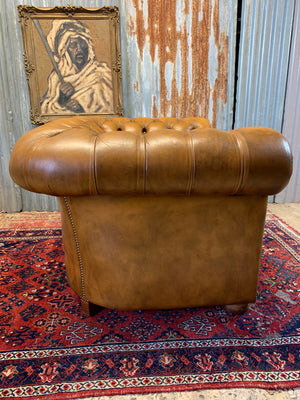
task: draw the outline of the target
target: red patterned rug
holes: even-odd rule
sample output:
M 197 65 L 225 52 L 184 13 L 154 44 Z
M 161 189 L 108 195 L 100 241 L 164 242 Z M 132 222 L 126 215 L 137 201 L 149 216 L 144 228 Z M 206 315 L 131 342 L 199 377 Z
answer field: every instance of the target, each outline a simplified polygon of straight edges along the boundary
M 88 396 L 220 388 L 251 387 L 271 389 L 300 387 L 300 306 L 299 302 L 300 290 L 300 235 L 272 214 L 268 214 L 265 231 L 257 302 L 243 316 L 234 316 L 227 313 L 222 306 L 207 308 L 128 312 L 105 309 L 93 318 L 82 314 L 78 298 L 68 286 L 65 273 L 59 213 L 25 213 L 18 216 L 1 214 L 0 219 L 0 392 L 0 398 L 68 399 Z

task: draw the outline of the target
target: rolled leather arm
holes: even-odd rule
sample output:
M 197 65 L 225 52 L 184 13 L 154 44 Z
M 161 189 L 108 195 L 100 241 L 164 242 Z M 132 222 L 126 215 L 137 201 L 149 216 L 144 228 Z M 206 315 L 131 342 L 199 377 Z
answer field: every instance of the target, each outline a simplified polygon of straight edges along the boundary
M 10 173 L 15 182 L 27 190 L 59 196 L 110 194 L 178 194 L 192 195 L 211 194 L 246 195 L 251 194 L 272 195 L 282 190 L 288 182 L 292 171 L 292 157 L 288 143 L 279 132 L 265 128 L 244 128 L 226 132 L 209 127 L 208 120 L 201 118 L 163 118 L 157 119 L 143 118 L 129 119 L 125 118 L 73 117 L 54 121 L 32 130 L 20 138 L 12 151 L 10 163 Z

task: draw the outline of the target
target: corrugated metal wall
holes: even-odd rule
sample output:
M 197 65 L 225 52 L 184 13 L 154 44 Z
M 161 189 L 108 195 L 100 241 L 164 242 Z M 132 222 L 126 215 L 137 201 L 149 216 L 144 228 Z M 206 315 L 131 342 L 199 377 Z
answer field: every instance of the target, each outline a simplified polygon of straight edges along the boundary
M 293 174 L 290 182 L 286 189 L 279 194 L 275 199 L 278 202 L 300 202 L 300 133 L 299 129 L 300 125 L 300 0 L 296 0 L 293 36 L 290 60 L 289 75 L 286 100 L 284 116 L 283 133 L 289 141 L 293 150 L 294 160 Z
M 118 5 L 120 10 L 124 105 L 125 116 L 131 117 L 140 116 L 150 117 L 199 115 L 208 117 L 214 126 L 230 129 L 232 124 L 233 95 L 234 91 L 234 68 L 236 29 L 236 0 L 129 0 L 115 1 L 89 0 L 73 0 L 71 5 L 89 7 L 98 7 L 110 5 Z M 0 49 L 3 93 L 1 107 L 1 122 L 3 144 L 1 140 L 1 210 L 7 211 L 30 210 L 51 210 L 57 208 L 56 200 L 51 197 L 29 193 L 13 185 L 8 174 L 9 155 L 14 142 L 23 134 L 32 127 L 29 121 L 29 101 L 27 84 L 24 71 L 21 33 L 17 13 L 17 4 L 26 4 L 41 7 L 53 7 L 53 0 L 1 0 L 0 14 L 4 47 Z M 55 0 L 55 6 L 68 5 L 69 0 Z
M 120 11 L 124 106 L 125 116 L 174 116 L 199 115 L 208 117 L 213 126 L 227 130 L 231 129 L 233 121 L 233 102 L 235 83 L 235 59 L 237 0 L 73 0 L 71 5 L 89 7 L 117 5 Z M 243 0 L 238 75 L 236 91 L 235 127 L 254 125 L 262 125 L 281 130 L 288 68 L 291 31 L 295 0 Z M 1 100 L 0 113 L 1 141 L 0 206 L 2 211 L 37 210 L 50 210 L 57 209 L 56 199 L 50 197 L 26 192 L 12 183 L 8 173 L 9 154 L 15 141 L 31 127 L 29 116 L 29 99 L 23 61 L 23 47 L 17 13 L 17 4 L 26 4 L 41 7 L 54 6 L 53 0 L 1 0 L 0 15 L 0 48 L 0 60 L 1 76 L 0 80 Z M 285 128 L 293 131 L 293 146 L 299 143 L 299 137 L 296 133 L 296 119 L 293 127 Z M 55 6 L 68 5 L 70 0 L 55 0 Z M 290 201 L 295 198 L 288 194 L 284 199 Z M 299 101 L 295 96 L 294 105 Z M 296 175 L 299 177 L 299 166 Z
M 264 126 L 281 131 L 282 126 L 290 48 L 291 33 L 293 24 L 294 0 L 242 0 L 241 30 L 237 85 L 236 108 L 235 127 L 250 126 Z

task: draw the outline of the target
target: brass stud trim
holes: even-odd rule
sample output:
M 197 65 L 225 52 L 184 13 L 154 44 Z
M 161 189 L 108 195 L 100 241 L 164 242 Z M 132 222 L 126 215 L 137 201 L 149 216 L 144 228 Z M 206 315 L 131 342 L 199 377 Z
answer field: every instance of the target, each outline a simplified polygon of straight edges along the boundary
M 67 211 L 68 216 L 71 224 L 72 229 L 76 247 L 76 251 L 80 269 L 81 285 L 81 298 L 86 301 L 88 301 L 85 296 L 85 292 L 84 271 L 84 267 L 80 250 L 79 242 L 77 233 L 70 206 L 68 201 L 66 197 L 64 197 L 64 201 Z

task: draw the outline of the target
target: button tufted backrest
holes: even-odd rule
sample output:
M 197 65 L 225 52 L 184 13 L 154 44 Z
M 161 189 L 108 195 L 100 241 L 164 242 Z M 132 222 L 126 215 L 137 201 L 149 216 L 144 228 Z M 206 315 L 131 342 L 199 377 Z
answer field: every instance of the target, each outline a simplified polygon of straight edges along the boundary
M 177 131 L 184 132 L 198 128 L 209 127 L 209 123 L 207 119 L 201 118 L 193 118 L 191 117 L 179 119 L 175 118 L 167 118 L 169 117 L 155 119 L 139 117 L 141 118 L 130 119 L 122 117 L 116 117 L 112 119 L 107 119 L 99 118 L 95 120 L 102 132 L 122 131 L 134 133 L 139 134 L 143 134 L 152 132 L 163 129 L 172 129 Z
M 20 138 L 12 152 L 10 163 L 10 173 L 16 183 L 28 190 L 59 196 L 110 194 L 181 194 L 189 195 L 214 194 L 260 194 L 267 195 L 274 194 L 281 190 L 287 183 L 292 171 L 292 159 L 288 144 L 280 133 L 266 128 L 245 128 L 228 132 L 210 128 L 207 120 L 203 118 L 161 118 L 157 119 L 143 118 L 130 119 L 121 117 L 106 119 L 102 117 L 84 117 L 80 116 L 56 120 L 32 130 Z

